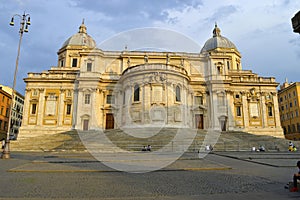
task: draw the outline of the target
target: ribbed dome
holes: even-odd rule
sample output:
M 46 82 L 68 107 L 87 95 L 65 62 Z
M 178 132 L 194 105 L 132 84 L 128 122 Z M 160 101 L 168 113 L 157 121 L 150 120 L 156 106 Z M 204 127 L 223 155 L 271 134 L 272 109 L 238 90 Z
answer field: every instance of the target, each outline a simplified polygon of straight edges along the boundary
M 237 50 L 236 46 L 228 39 L 225 37 L 221 36 L 220 31 L 221 33 L 220 29 L 217 27 L 217 23 L 213 31 L 213 37 L 207 40 L 202 49 L 201 52 L 208 51 L 218 48 L 227 48 L 231 49 L 233 48 Z
M 96 43 L 93 38 L 89 35 L 87 33 L 87 29 L 83 21 L 79 29 L 78 33 L 75 34 L 69 38 L 63 43 L 62 47 L 73 45 L 75 45 L 86 46 L 90 48 L 94 48 L 96 47 Z

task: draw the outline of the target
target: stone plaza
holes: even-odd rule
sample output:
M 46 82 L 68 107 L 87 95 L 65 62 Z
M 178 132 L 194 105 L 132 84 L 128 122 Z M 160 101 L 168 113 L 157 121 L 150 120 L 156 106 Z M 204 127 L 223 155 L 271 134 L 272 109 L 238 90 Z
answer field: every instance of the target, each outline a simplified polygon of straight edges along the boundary
M 130 173 L 117 171 L 106 166 L 94 158 L 88 152 L 11 152 L 11 160 L 0 160 L 1 169 L 0 190 L 0 199 L 105 199 L 109 200 L 126 199 L 164 199 L 250 199 L 254 200 L 267 199 L 277 200 L 286 199 L 296 199 L 300 197 L 300 193 L 292 193 L 284 188 L 296 171 L 295 165 L 300 155 L 299 153 L 283 152 L 247 152 L 211 152 L 199 160 L 198 153 L 187 153 L 170 165 L 159 170 L 146 173 Z

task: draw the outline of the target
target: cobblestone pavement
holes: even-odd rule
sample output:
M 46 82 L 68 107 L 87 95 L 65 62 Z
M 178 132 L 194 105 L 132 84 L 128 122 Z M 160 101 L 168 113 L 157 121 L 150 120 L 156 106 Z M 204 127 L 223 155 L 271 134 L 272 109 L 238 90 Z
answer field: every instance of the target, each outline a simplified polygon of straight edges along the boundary
M 209 154 L 203 159 L 199 159 L 193 154 L 185 154 L 182 158 L 171 165 L 161 170 L 147 173 L 133 173 L 119 172 L 105 166 L 86 153 L 22 153 L 12 152 L 10 160 L 0 160 L 0 199 L 103 199 L 112 200 L 123 199 L 144 200 L 153 199 L 157 200 L 182 199 L 250 199 L 254 200 L 259 199 L 300 199 L 300 193 L 290 193 L 284 187 L 296 170 L 295 163 L 300 154 L 282 153 L 269 153 L 231 152 L 218 152 L 214 154 Z

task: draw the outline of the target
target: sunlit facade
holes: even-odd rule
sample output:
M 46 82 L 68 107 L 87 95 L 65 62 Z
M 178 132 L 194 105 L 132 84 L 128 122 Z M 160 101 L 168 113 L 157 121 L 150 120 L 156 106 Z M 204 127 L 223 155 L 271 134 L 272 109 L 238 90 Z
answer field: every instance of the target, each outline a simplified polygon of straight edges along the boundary
M 279 107 L 281 124 L 284 132 L 285 138 L 293 140 L 300 140 L 300 104 L 299 106 L 300 98 L 300 84 L 299 82 L 289 83 L 287 81 L 281 85 L 279 90 L 278 93 Z
M 78 32 L 65 41 L 58 52 L 58 64 L 47 71 L 36 73 L 28 73 L 28 77 L 24 79 L 26 83 L 26 88 L 23 123 L 20 134 L 25 137 L 63 132 L 75 129 L 80 130 L 116 129 L 124 127 L 181 127 L 197 129 L 227 131 L 244 131 L 256 134 L 265 134 L 281 137 L 283 135 L 280 123 L 276 88 L 278 84 L 273 77 L 261 77 L 249 70 L 242 70 L 241 55 L 234 44 L 229 40 L 221 35 L 221 31 L 216 25 L 213 31 L 213 37 L 207 40 L 199 53 L 172 52 L 130 51 L 126 49 L 122 51 L 110 51 L 97 48 L 96 43 L 91 36 L 87 34 L 86 27 L 82 22 Z
M 0 86 L 0 140 L 2 140 L 6 138 L 7 133 L 8 129 L 9 113 L 9 108 L 11 100 L 11 95 L 8 93 Z

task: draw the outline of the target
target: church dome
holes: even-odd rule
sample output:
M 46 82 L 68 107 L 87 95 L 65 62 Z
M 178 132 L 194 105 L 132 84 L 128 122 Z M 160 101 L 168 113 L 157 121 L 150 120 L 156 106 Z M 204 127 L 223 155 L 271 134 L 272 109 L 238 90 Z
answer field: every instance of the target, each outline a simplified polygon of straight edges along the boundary
M 90 48 L 94 48 L 96 47 L 96 43 L 93 38 L 89 35 L 87 33 L 87 29 L 83 21 L 79 28 L 79 32 L 70 37 L 63 43 L 62 48 L 68 46 L 77 46 L 77 45 L 81 46 L 85 46 Z
M 210 51 L 217 48 L 226 48 L 231 49 L 233 48 L 237 50 L 237 49 L 233 42 L 232 42 L 228 39 L 225 37 L 221 36 L 221 30 L 217 27 L 217 23 L 213 31 L 213 37 L 207 40 L 202 49 L 201 52 Z

